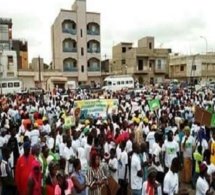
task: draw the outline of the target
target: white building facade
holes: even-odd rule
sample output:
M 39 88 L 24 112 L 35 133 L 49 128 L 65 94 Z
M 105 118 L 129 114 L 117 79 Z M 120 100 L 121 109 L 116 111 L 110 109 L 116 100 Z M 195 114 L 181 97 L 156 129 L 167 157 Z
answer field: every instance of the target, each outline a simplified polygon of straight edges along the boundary
M 100 82 L 101 74 L 101 63 L 100 24 L 100 14 L 96 13 L 86 12 L 86 0 L 76 0 L 73 5 L 71 10 L 61 10 L 54 23 L 52 26 L 52 47 L 53 69 L 62 71 L 64 76 L 68 78 L 68 80 L 74 80 L 80 83 L 85 83 Z
M 1 50 L 0 53 L 0 70 L 1 78 L 13 78 L 18 76 L 17 71 L 18 73 L 17 68 L 17 56 L 16 51 L 8 50 Z

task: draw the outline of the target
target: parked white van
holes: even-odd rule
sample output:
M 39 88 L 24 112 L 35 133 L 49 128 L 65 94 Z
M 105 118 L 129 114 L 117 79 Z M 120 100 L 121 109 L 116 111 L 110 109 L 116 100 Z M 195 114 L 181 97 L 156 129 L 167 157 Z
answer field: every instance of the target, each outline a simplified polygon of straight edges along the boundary
M 102 88 L 103 90 L 108 91 L 113 91 L 113 92 L 123 89 L 134 89 L 134 80 L 132 76 L 128 75 L 117 75 L 113 76 L 109 76 L 104 79 L 104 86 Z

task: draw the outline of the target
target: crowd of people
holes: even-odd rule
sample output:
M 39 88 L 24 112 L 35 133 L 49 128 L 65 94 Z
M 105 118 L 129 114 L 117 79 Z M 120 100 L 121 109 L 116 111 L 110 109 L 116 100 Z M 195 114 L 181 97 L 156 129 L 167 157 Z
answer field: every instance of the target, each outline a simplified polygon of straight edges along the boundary
M 67 117 L 74 117 L 75 101 L 96 98 L 86 91 L 70 93 L 65 97 L 59 94 L 55 95 L 49 94 L 45 101 L 43 95 L 18 95 L 2 96 L 0 100 L 1 127 L 0 146 L 0 168 L 2 195 L 89 195 L 114 194 L 123 195 L 130 194 L 134 195 L 189 194 L 189 189 L 183 188 L 184 184 L 195 190 L 196 195 L 213 194 L 215 187 L 215 129 L 207 127 L 195 120 L 194 114 L 196 106 L 206 109 L 215 107 L 215 96 L 208 91 L 202 94 L 184 89 L 179 89 L 176 94 L 168 90 L 159 90 L 151 86 L 142 92 L 138 93 L 123 91 L 107 94 L 101 98 L 118 99 L 117 110 L 112 111 L 107 106 L 107 114 L 105 118 L 100 116 L 94 117 L 90 116 L 83 121 L 79 121 L 78 116 L 75 116 L 75 123 L 69 125 L 65 122 Z M 154 99 L 159 100 L 159 106 L 152 110 L 148 102 Z

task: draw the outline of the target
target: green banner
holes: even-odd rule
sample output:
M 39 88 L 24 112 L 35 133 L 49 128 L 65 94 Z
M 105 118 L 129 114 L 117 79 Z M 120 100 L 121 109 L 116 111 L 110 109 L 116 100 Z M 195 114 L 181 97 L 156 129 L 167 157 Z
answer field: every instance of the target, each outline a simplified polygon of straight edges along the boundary
M 154 99 L 154 100 L 149 101 L 149 107 L 151 111 L 153 111 L 160 108 L 160 103 L 158 99 Z
M 215 127 L 215 114 L 212 114 L 211 121 L 211 127 Z

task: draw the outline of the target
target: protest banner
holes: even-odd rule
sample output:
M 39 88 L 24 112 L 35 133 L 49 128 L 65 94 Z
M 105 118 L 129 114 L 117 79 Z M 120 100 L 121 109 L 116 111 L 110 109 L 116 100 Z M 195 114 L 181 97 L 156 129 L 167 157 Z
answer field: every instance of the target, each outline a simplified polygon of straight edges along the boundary
M 112 111 L 117 112 L 118 108 L 118 100 L 116 99 L 91 99 L 89 100 L 85 100 L 75 101 L 74 109 L 74 113 L 75 117 L 82 121 L 88 118 L 95 118 L 102 117 L 102 119 L 106 119 L 107 117 L 107 109 Z
M 154 100 L 149 101 L 149 107 L 151 111 L 152 111 L 156 110 L 160 108 L 160 103 L 158 99 L 154 99 Z

